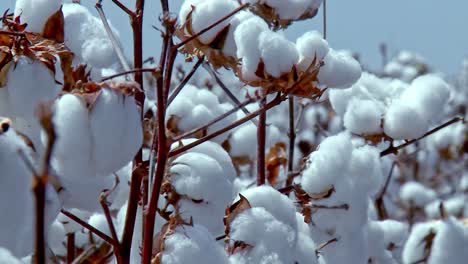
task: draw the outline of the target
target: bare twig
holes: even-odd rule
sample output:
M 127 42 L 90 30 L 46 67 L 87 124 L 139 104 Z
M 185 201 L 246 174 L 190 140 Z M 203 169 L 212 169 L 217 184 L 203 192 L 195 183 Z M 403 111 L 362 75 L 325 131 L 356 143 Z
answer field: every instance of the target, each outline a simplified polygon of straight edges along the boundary
M 124 69 L 126 71 L 130 71 L 131 69 L 127 62 L 127 61 L 119 43 L 118 42 L 111 28 L 110 27 L 102 7 L 102 0 L 98 0 L 96 4 L 95 3 L 95 8 L 96 8 L 103 24 L 105 28 L 107 34 L 112 44 L 113 48 L 116 53 L 118 58 L 121 65 Z M 137 68 L 141 68 L 141 66 L 139 67 L 135 67 Z
M 68 233 L 67 236 L 67 264 L 72 264 L 75 258 L 75 233 Z
M 134 14 L 135 13 L 128 8 L 122 3 L 118 0 L 112 0 L 113 3 L 126 13 L 130 16 L 133 16 Z
M 382 157 L 391 154 L 398 154 L 399 150 L 417 142 L 422 139 L 446 127 L 460 121 L 465 122 L 463 117 L 456 117 L 432 129 L 426 133 L 422 136 L 416 139 L 409 140 L 402 144 L 396 147 L 392 145 L 380 153 L 380 157 Z
M 102 78 L 101 81 L 102 82 L 107 81 L 114 78 L 126 75 L 131 74 L 138 72 L 147 72 L 156 73 L 157 69 L 158 68 L 144 68 L 142 69 L 135 69 L 122 72 L 118 73 L 108 76 Z
M 265 185 L 265 168 L 266 170 L 265 163 L 266 141 L 266 112 L 265 108 L 266 100 L 266 93 L 260 100 L 259 104 L 260 106 L 259 123 L 257 129 L 257 186 Z
M 94 234 L 109 244 L 115 247 L 118 246 L 118 241 L 115 241 L 110 237 L 94 227 L 89 224 L 73 214 L 63 209 L 60 211 L 66 216 Z
M 379 220 L 384 220 L 388 218 L 387 210 L 386 209 L 384 202 L 384 197 L 389 185 L 392 176 L 397 163 L 393 161 L 391 168 L 384 185 L 382 189 L 378 194 L 376 197 L 375 202 L 375 206 L 377 210 Z
M 290 174 L 293 170 L 294 160 L 294 153 L 295 145 L 296 131 L 294 111 L 294 98 L 293 96 L 289 96 L 288 100 L 289 106 L 289 141 L 288 162 L 288 176 L 286 181 L 285 186 L 290 186 L 295 178 Z

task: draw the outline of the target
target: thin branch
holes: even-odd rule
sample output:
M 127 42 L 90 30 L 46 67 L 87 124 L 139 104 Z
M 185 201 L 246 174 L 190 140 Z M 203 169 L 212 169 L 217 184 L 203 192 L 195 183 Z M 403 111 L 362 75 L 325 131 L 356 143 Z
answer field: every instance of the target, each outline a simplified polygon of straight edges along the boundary
M 169 96 L 167 102 L 167 107 L 169 106 L 176 97 L 181 91 L 188 82 L 192 77 L 200 66 L 202 65 L 204 58 L 203 56 L 202 58 L 200 58 L 192 68 L 191 70 L 178 85 Z
M 384 201 L 384 196 L 387 190 L 392 176 L 397 163 L 398 162 L 393 162 L 391 168 L 387 177 L 384 185 L 382 189 L 378 194 L 375 199 L 375 205 L 378 214 L 379 220 L 384 220 L 388 218 L 388 216 Z
M 154 73 L 159 69 L 157 68 L 143 68 L 141 69 L 135 69 L 122 72 L 114 74 L 109 76 L 103 77 L 100 81 L 102 82 L 107 81 L 114 78 L 126 75 L 131 74 L 138 72 L 149 72 Z
M 292 170 L 293 172 L 294 158 L 295 143 L 296 133 L 295 119 L 294 112 L 294 98 L 293 96 L 289 96 L 288 100 L 289 106 L 289 141 L 288 162 L 288 175 L 285 186 L 290 186 L 295 178 L 291 175 Z
M 212 120 L 208 123 L 204 125 L 186 132 L 186 133 L 180 135 L 174 138 L 173 141 L 175 142 L 188 137 L 190 136 L 206 129 L 210 126 L 216 123 L 230 115 L 237 112 L 241 106 L 244 106 L 249 104 L 255 101 L 253 98 L 249 98 L 243 102 L 237 107 L 233 108 Z
M 95 8 L 96 8 L 103 24 L 105 28 L 107 34 L 112 44 L 114 51 L 115 51 L 121 65 L 124 69 L 126 71 L 132 70 L 131 69 L 127 62 L 124 54 L 112 30 L 109 25 L 101 4 L 102 0 L 98 0 L 96 4 L 95 3 Z M 138 68 L 142 68 L 140 67 L 135 67 Z
M 193 35 L 179 43 L 174 46 L 177 49 L 181 47 L 191 41 L 208 31 L 215 27 L 219 24 L 228 19 L 243 9 L 249 6 L 249 4 L 247 3 L 245 3 L 232 11 L 214 23 L 207 27 L 203 29 L 199 32 Z
M 62 208 L 61 213 L 62 213 L 69 218 L 88 230 L 92 233 L 99 237 L 103 240 L 109 244 L 113 246 L 118 246 L 118 241 L 115 241 L 110 237 L 94 227 L 89 224 L 73 214 L 63 209 Z
M 462 117 L 456 117 L 432 129 L 426 133 L 422 136 L 416 139 L 409 140 L 402 144 L 396 147 L 392 145 L 380 153 L 380 157 L 382 157 L 386 156 L 390 154 L 398 154 L 399 150 L 417 142 L 426 137 L 442 129 L 455 123 L 460 121 L 465 122 L 464 118 Z
M 259 123 L 257 129 L 257 186 L 265 185 L 265 170 L 266 168 L 265 163 L 266 141 L 266 117 L 267 119 L 265 107 L 266 101 L 266 93 L 260 100 L 259 104 L 261 111 L 259 115 Z
M 112 0 L 112 2 L 116 5 L 122 10 L 130 16 L 134 16 L 134 12 L 132 11 L 128 8 L 122 3 L 118 0 Z
M 241 103 L 237 98 L 227 87 L 222 81 L 217 74 L 213 69 L 210 64 L 206 63 L 204 63 L 204 67 L 208 72 L 215 80 L 217 83 L 226 94 L 229 98 L 232 101 L 238 106 L 242 105 L 241 104 Z M 246 115 L 250 114 L 250 113 L 245 106 L 240 107 L 240 108 Z M 258 126 L 258 123 L 255 119 L 251 119 L 252 123 L 256 126 Z
M 67 264 L 72 264 L 75 258 L 75 233 L 71 233 L 67 234 Z
M 115 241 L 119 241 L 115 227 L 113 223 L 112 217 L 110 211 L 107 199 L 110 193 L 116 189 L 119 183 L 119 181 L 118 177 L 116 177 L 116 181 L 114 186 L 112 189 L 101 192 L 99 200 L 104 213 L 104 215 L 108 224 L 112 239 Z M 114 248 L 114 253 L 118 254 L 119 248 Z

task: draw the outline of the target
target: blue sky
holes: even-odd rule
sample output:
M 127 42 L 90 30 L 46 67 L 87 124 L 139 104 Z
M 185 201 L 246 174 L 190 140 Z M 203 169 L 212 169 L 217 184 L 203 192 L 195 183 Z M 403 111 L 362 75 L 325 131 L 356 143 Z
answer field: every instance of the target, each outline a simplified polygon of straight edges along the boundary
M 458 72 L 463 58 L 468 56 L 468 34 L 467 30 L 468 22 L 468 1 L 464 0 L 441 1 L 431 0 L 394 0 L 390 1 L 374 0 L 327 0 L 328 41 L 334 49 L 348 49 L 360 53 L 362 62 L 371 68 L 378 69 L 381 63 L 378 46 L 383 42 L 387 43 L 391 54 L 403 49 L 415 51 L 427 59 L 429 63 L 439 70 L 451 74 Z M 150 27 L 157 22 L 157 18 L 160 12 L 159 1 L 155 0 L 147 0 L 145 26 L 147 32 L 145 40 L 145 54 L 149 56 L 157 56 L 160 41 L 158 33 Z M 122 36 L 131 36 L 127 17 L 114 7 L 110 0 L 104 0 L 103 4 L 106 12 L 113 25 L 118 28 Z M 296 24 L 285 33 L 293 40 L 305 31 L 315 29 L 322 31 L 322 24 L 321 11 L 318 16 L 312 20 Z M 13 8 L 15 0 L 1 0 L 0 9 Z M 171 7 L 176 9 L 183 0 L 169 0 Z M 82 0 L 83 3 L 90 7 L 94 11 L 95 0 Z M 124 44 L 129 55 L 131 51 L 131 40 Z M 134 0 L 123 0 L 129 7 L 133 5 Z

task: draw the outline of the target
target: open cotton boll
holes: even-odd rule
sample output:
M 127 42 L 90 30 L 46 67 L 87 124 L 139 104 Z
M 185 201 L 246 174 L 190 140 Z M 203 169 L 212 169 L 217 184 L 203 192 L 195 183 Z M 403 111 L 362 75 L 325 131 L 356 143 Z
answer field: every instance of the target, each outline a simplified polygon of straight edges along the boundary
M 192 28 L 194 34 L 195 34 L 212 25 L 238 7 L 238 3 L 235 1 L 206 0 L 197 4 L 194 8 L 191 18 Z M 216 26 L 208 31 L 199 36 L 198 38 L 202 43 L 207 44 L 211 43 L 219 33 L 224 27 L 228 26 L 230 20 L 225 20 Z
M 326 138 L 319 146 L 317 151 L 313 152 L 308 159 L 308 167 L 303 171 L 302 178 L 302 188 L 311 195 L 325 191 L 337 182 L 343 173 L 348 167 L 350 157 L 352 152 L 352 148 L 350 136 L 348 133 L 340 133 L 340 134 Z
M 254 16 L 246 20 L 239 25 L 234 32 L 234 38 L 237 48 L 237 57 L 242 60 L 242 77 L 244 80 L 251 81 L 259 79 L 255 74 L 259 63 L 261 54 L 259 48 L 259 42 L 258 38 L 262 31 L 269 31 L 268 26 L 265 21 L 258 17 Z
M 468 252 L 466 249 L 468 246 L 468 228 L 452 217 L 451 217 L 443 221 L 439 228 L 436 236 L 433 242 L 430 256 L 427 263 L 430 264 L 439 264 L 443 263 L 460 264 L 464 264 L 468 259 Z
M 1 247 L 0 248 L 0 263 L 18 264 L 22 264 L 25 263 L 21 261 L 14 256 L 12 254 L 8 249 Z
M 92 140 L 88 115 L 88 111 L 85 106 L 83 101 L 79 97 L 70 94 L 66 94 L 56 101 L 54 108 L 53 122 L 55 126 L 57 137 L 52 158 L 54 166 L 61 178 L 78 179 L 83 178 L 93 177 L 95 173 Z
M 229 262 L 228 258 L 222 246 L 216 243 L 215 238 L 202 226 L 196 224 L 192 226 L 181 226 L 177 227 L 174 233 L 167 237 L 164 241 L 164 250 L 161 259 L 161 263 L 168 264 L 183 264 L 196 262 L 198 263 L 215 264 L 228 264 Z
M 47 233 L 47 243 L 50 248 L 54 253 L 55 255 L 60 256 L 66 256 L 67 252 L 67 250 L 65 244 L 66 233 L 65 230 L 64 225 L 57 220 L 55 220 L 50 227 Z
M 375 101 L 369 100 L 362 100 L 354 98 L 349 102 L 346 113 L 344 115 L 344 125 L 350 132 L 358 134 L 364 134 L 368 135 L 377 134 L 382 132 L 381 124 L 381 120 L 383 115 L 383 111 Z
M 59 91 L 52 73 L 44 64 L 37 60 L 34 61 L 24 56 L 19 57 L 15 67 L 11 67 L 8 76 L 7 88 L 9 92 L 9 97 L 12 115 L 19 116 L 25 118 L 29 121 L 29 120 L 34 118 L 35 110 L 40 102 L 46 102 L 55 98 Z
M 78 57 L 81 63 L 87 63 L 92 67 L 103 68 L 107 68 L 118 62 L 117 56 L 116 56 L 111 42 L 107 35 L 104 25 L 100 19 L 92 15 L 88 9 L 80 4 L 71 3 L 69 4 L 64 4 L 62 9 L 63 11 L 65 22 L 65 43 Z M 111 26 L 112 30 L 117 39 L 119 39 L 119 35 L 116 29 Z
M 22 138 L 10 127 L 7 128 L 4 120 L 0 120 L 3 124 L 0 130 L 0 166 L 1 170 L 0 185 L 0 192 L 1 196 L 0 203 L 0 209 L 3 213 L 0 222 L 0 247 L 6 248 L 16 256 L 24 256 L 30 253 L 32 249 L 32 243 L 28 243 L 34 239 L 33 221 L 34 217 L 34 201 L 31 190 L 31 184 L 32 172 L 27 168 L 25 163 L 19 155 L 20 150 L 30 159 L 31 152 L 26 145 Z M 21 227 L 19 228 L 11 228 L 13 227 Z
M 93 150 L 95 157 L 99 159 L 96 163 L 96 173 L 104 175 L 111 174 L 119 169 L 132 160 L 135 154 L 141 146 L 143 138 L 142 126 L 139 111 L 133 96 L 127 96 L 116 90 L 103 88 L 100 93 L 90 111 L 90 127 L 93 138 Z
M 297 226 L 295 211 L 295 207 L 292 201 L 286 196 L 282 194 L 272 187 L 263 185 L 240 192 L 249 202 L 252 207 L 263 207 L 268 211 L 276 218 L 286 224 L 292 227 L 296 230 Z M 239 198 L 235 199 L 238 200 Z
M 296 246 L 295 261 L 299 263 L 317 264 L 317 256 L 314 251 L 309 249 L 318 247 L 314 241 L 311 236 L 311 232 L 309 227 L 304 221 L 304 217 L 300 213 L 296 213 L 297 224 L 299 232 L 298 233 L 298 237 Z
M 425 239 L 428 237 L 432 237 L 437 234 L 440 229 L 441 225 L 442 225 L 440 221 L 432 221 L 428 222 L 418 223 L 413 226 L 410 234 L 407 240 L 403 249 L 402 256 L 402 261 L 404 264 L 408 264 L 417 262 L 424 258 L 426 250 L 424 249 L 429 245 Z M 430 250 L 430 246 L 428 249 Z
M 341 51 L 337 51 L 330 49 L 328 53 L 324 59 L 324 66 L 321 67 L 318 76 L 319 83 L 328 87 L 333 88 L 347 88 L 354 84 L 361 76 L 361 67 L 359 63 L 354 58 L 350 56 L 346 53 Z
M 437 194 L 431 189 L 426 187 L 420 183 L 411 181 L 405 183 L 400 190 L 400 198 L 406 205 L 412 204 L 415 206 L 422 208 L 429 203 L 437 198 Z
M 382 168 L 380 157 L 380 151 L 376 148 L 368 145 L 364 145 L 364 146 L 354 149 L 352 153 L 351 160 L 349 164 L 349 173 L 354 179 L 354 183 L 357 188 L 363 192 L 366 192 L 370 195 L 374 195 L 379 191 L 383 181 Z
M 414 79 L 410 86 L 405 90 L 401 96 L 401 100 L 408 105 L 413 105 L 426 120 L 433 120 L 438 118 L 443 111 L 442 111 L 450 96 L 450 92 L 449 85 L 441 78 L 433 74 L 427 74 Z
M 192 13 L 193 8 L 195 7 L 204 1 L 205 0 L 185 0 L 182 4 L 180 8 L 178 17 L 177 22 L 178 26 L 181 27 L 186 23 L 187 16 L 188 16 L 191 11 Z
M 171 182 L 178 194 L 186 195 L 192 199 L 208 201 L 215 201 L 221 203 L 228 204 L 231 198 L 232 184 L 223 174 L 223 169 L 216 160 L 205 154 L 189 152 L 178 157 L 174 160 L 170 169 L 171 177 Z
M 60 9 L 62 2 L 61 0 L 17 0 L 15 4 L 14 17 L 21 16 L 21 23 L 28 23 L 27 31 L 39 33 L 42 33 L 43 30 L 48 18 Z
M 271 263 L 271 262 L 262 262 L 263 259 L 277 258 L 281 261 L 272 262 L 274 263 L 293 263 L 295 249 L 297 238 L 297 231 L 287 224 L 281 221 L 273 215 L 266 209 L 262 207 L 254 207 L 244 211 L 240 214 L 236 216 L 230 225 L 230 239 L 236 241 L 241 241 L 253 246 L 248 252 L 244 253 L 249 260 L 247 263 Z
M 88 221 L 88 224 L 92 226 L 98 230 L 109 236 L 111 236 L 108 223 L 106 218 L 104 214 L 98 213 L 92 214 Z M 90 232 L 92 236 L 95 241 L 104 241 L 96 235 L 91 232 Z
M 299 58 L 299 54 L 295 45 L 295 44 L 286 39 L 282 34 L 274 32 L 266 31 L 260 32 L 258 43 L 258 47 L 261 53 L 261 58 L 265 66 L 265 71 L 270 75 L 276 78 L 278 78 L 282 75 L 291 71 L 293 66 L 298 62 Z
M 245 11 L 241 11 L 239 12 L 233 16 L 229 23 L 230 25 L 222 50 L 223 53 L 228 56 L 235 57 L 236 57 L 237 50 L 237 46 L 234 37 L 234 33 L 237 28 L 238 25 L 250 18 L 254 17 L 254 16 L 251 12 Z
M 299 63 L 298 63 L 300 70 L 304 71 L 310 66 L 314 59 L 318 62 L 324 59 L 327 54 L 328 54 L 329 50 L 328 42 L 324 39 L 321 33 L 317 31 L 309 31 L 300 36 L 296 41 L 296 46 L 300 56 Z
M 384 132 L 389 136 L 394 139 L 415 139 L 420 137 L 429 130 L 429 123 L 419 111 L 412 107 L 404 103 L 397 99 L 392 102 L 388 108 L 384 118 Z
M 236 157 L 246 156 L 247 157 L 255 157 L 256 153 L 252 151 L 252 146 L 257 146 L 257 129 L 255 125 L 251 123 L 248 123 L 242 126 L 241 126 L 234 131 L 229 138 L 229 142 L 231 147 L 230 152 L 231 156 Z M 279 141 L 281 134 L 278 128 L 273 125 L 269 125 L 271 126 L 267 126 L 266 133 L 266 147 L 267 149 L 273 144 Z
M 233 182 L 236 177 L 236 172 L 230 156 L 222 146 L 215 142 L 207 141 L 188 150 L 188 152 L 191 152 L 204 154 L 214 159 L 219 163 L 223 170 L 224 175 L 228 178 L 229 181 Z M 183 139 L 181 142 L 177 142 L 171 145 L 171 150 L 180 145 L 186 145 L 196 141 L 198 139 Z

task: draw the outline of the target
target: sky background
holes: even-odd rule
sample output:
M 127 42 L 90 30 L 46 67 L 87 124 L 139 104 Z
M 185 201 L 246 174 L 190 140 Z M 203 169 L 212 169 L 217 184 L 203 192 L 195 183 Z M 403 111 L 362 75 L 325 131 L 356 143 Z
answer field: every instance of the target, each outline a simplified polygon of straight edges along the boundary
M 359 53 L 363 64 L 370 68 L 378 70 L 381 65 L 381 57 L 379 51 L 379 43 L 386 43 L 390 54 L 394 54 L 400 50 L 407 50 L 414 51 L 426 58 L 429 63 L 436 69 L 453 75 L 459 71 L 463 58 L 468 57 L 468 0 L 450 0 L 446 1 L 426 0 L 327 0 L 327 30 L 328 40 L 331 46 L 336 49 L 347 49 Z M 153 56 L 158 57 L 160 42 L 159 33 L 150 26 L 157 25 L 158 17 L 161 12 L 158 0 L 147 0 L 145 16 L 145 39 L 144 46 L 145 56 Z M 127 16 L 113 5 L 112 0 L 103 0 L 104 9 L 110 21 L 119 31 L 127 54 L 131 55 L 131 31 Z M 284 33 L 293 41 L 304 32 L 310 30 L 317 30 L 322 31 L 322 11 L 312 20 L 295 24 Z M 0 9 L 14 8 L 15 0 L 0 0 Z M 176 10 L 184 0 L 169 0 L 171 10 Z M 97 14 L 94 8 L 95 0 L 81 0 L 84 4 Z M 133 7 L 135 0 L 121 0 L 129 7 Z

